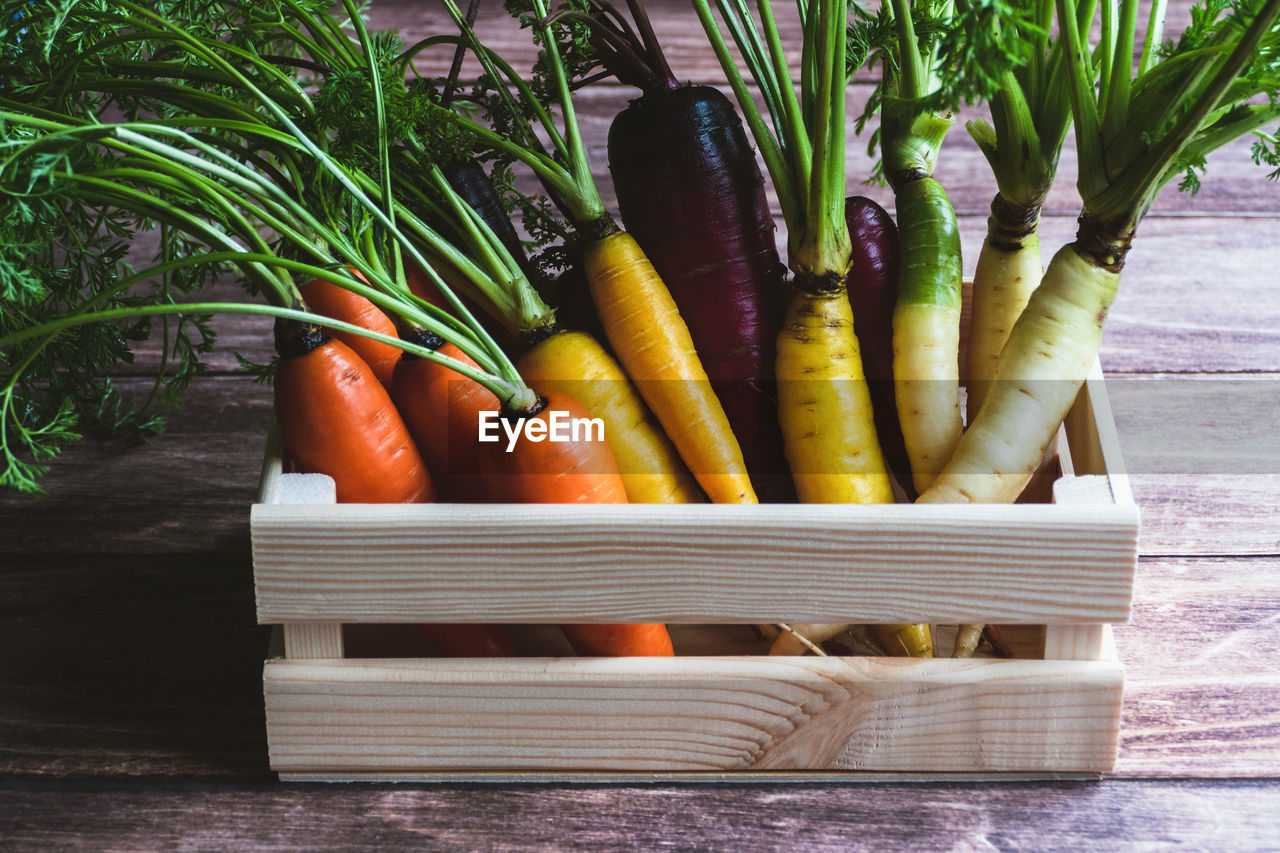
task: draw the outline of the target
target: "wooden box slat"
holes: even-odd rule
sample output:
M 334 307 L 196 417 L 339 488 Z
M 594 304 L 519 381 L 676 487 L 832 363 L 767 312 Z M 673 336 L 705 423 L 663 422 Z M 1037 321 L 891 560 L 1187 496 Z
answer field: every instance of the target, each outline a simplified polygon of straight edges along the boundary
M 260 622 L 306 621 L 690 622 L 987 621 L 1018 623 L 1122 622 L 1128 619 L 1138 519 L 1135 507 L 1027 505 L 973 506 L 677 506 L 633 505 L 586 507 L 480 505 L 400 506 L 257 506 L 252 521 Z
M 258 618 L 263 623 L 310 621 L 375 622 L 437 621 L 458 622 L 900 622 L 1111 623 L 1128 621 L 1140 515 L 1131 500 L 1096 504 L 934 505 L 590 506 L 520 505 L 254 505 L 251 520 Z M 1094 371 L 1065 426 L 1075 467 L 1082 474 L 1107 473 L 1107 463 L 1118 465 L 1112 429 L 1094 419 L 1095 408 L 1106 403 L 1100 373 Z
M 968 661 L 855 658 L 741 658 L 622 659 L 269 661 L 264 676 L 272 768 L 283 773 L 420 772 L 425 769 L 477 771 L 776 771 L 806 769 L 957 772 L 1026 771 L 1102 772 L 1114 761 L 1122 673 L 1118 662 Z

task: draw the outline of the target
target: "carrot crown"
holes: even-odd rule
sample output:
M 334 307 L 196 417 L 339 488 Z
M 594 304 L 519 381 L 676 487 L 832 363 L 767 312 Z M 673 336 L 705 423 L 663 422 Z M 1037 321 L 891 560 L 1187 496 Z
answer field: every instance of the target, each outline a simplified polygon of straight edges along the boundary
M 1164 5 L 1154 4 L 1138 64 L 1135 69 L 1138 0 L 1102 0 L 1102 40 L 1091 53 L 1096 56 L 1098 85 L 1093 85 L 1093 59 L 1086 42 L 1077 0 L 1057 0 L 1058 22 L 1066 48 L 1069 89 L 1080 164 L 1078 188 L 1084 202 L 1080 243 L 1099 265 L 1119 267 L 1134 231 L 1159 189 L 1181 174 L 1183 190 L 1197 190 L 1207 154 L 1231 140 L 1252 133 L 1260 135 L 1254 147 L 1254 160 L 1280 168 L 1275 135 L 1261 134 L 1261 127 L 1280 118 L 1280 0 L 1253 0 L 1230 5 L 1212 0 L 1193 9 L 1192 23 L 1176 42 L 1162 48 Z
M 846 3 L 835 0 L 817 0 L 810 4 L 800 4 L 804 36 L 801 62 L 802 74 L 798 98 L 769 0 L 758 0 L 758 23 L 743 3 L 715 0 L 719 12 L 762 95 L 772 123 L 767 123 L 756 105 L 706 0 L 694 0 L 694 6 L 734 93 L 772 179 L 789 232 L 789 262 L 803 286 L 827 289 L 842 286 L 849 265 L 850 241 L 844 215 L 845 84 L 848 76 L 845 59 Z
M 513 127 L 506 133 L 501 133 L 457 111 L 442 107 L 434 111 L 434 117 L 471 135 L 480 146 L 490 148 L 522 162 L 538 177 L 551 195 L 565 210 L 578 228 L 590 226 L 607 217 L 591 168 L 577 120 L 567 74 L 545 0 L 528 0 L 533 12 L 532 26 L 542 50 L 540 68 L 547 77 L 545 84 L 560 111 L 559 125 L 534 92 L 529 82 L 500 57 L 482 43 L 454 0 L 441 1 L 459 29 L 462 39 L 479 61 L 492 84 L 505 118 Z M 551 151 L 547 151 L 539 140 L 538 130 L 550 141 Z
M 989 101 L 992 123 L 979 119 L 966 122 L 966 128 L 991 165 L 1001 197 L 1007 204 L 1025 211 L 1040 209 L 1054 180 L 1061 148 L 1072 119 L 1068 89 L 1059 83 L 1066 71 L 1065 40 L 1050 37 L 1053 11 L 1051 3 L 1036 3 L 1030 19 L 969 20 L 963 28 L 966 35 L 976 27 L 1001 27 L 1015 30 L 1016 67 L 1001 73 Z M 1097 5 L 1091 2 L 1079 5 L 1080 31 L 1090 30 Z

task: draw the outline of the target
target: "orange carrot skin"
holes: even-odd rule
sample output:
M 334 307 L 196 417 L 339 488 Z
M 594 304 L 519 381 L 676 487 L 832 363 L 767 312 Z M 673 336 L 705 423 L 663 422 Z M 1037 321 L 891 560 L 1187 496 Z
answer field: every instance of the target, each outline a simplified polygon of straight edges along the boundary
M 627 503 L 624 484 L 607 443 L 590 441 L 536 443 L 523 439 L 510 454 L 498 444 L 483 443 L 480 459 L 490 493 L 494 500 L 518 503 Z M 560 626 L 579 655 L 608 656 L 673 656 L 673 646 L 665 625 L 651 624 L 589 624 Z M 533 417 L 548 421 L 551 411 L 565 411 L 572 417 L 591 417 L 586 409 L 570 397 L 553 392 L 547 395 L 545 407 Z
M 405 353 L 396 365 L 390 390 L 392 398 L 423 455 L 444 499 L 459 502 L 482 502 L 486 500 L 478 468 L 477 416 L 481 409 L 499 409 L 498 398 L 478 383 L 443 365 Z M 502 626 L 486 624 L 447 624 L 432 623 L 416 625 L 418 631 L 442 656 L 460 658 L 511 657 L 515 655 L 514 645 Z M 426 345 L 437 344 L 439 353 L 473 365 L 474 361 L 452 344 L 440 344 L 440 339 L 430 335 L 434 341 L 421 341 Z
M 607 443 L 602 441 L 535 442 L 521 439 L 512 452 L 507 453 L 505 437 L 502 441 L 480 444 L 479 463 L 487 491 L 493 501 L 515 503 L 627 503 L 624 485 L 612 452 Z M 531 418 L 549 423 L 552 411 L 562 411 L 575 418 L 592 418 L 591 414 L 578 402 L 562 394 L 552 393 L 545 396 L 546 405 Z
M 274 383 L 276 417 L 285 451 L 301 473 L 325 473 L 335 480 L 338 503 L 410 503 L 435 501 L 436 492 L 424 461 L 389 396 L 368 367 L 348 346 L 311 326 L 306 344 L 276 336 L 281 357 Z
M 426 359 L 404 354 L 396 366 L 391 385 L 391 396 L 408 427 L 445 499 L 458 502 L 483 502 L 487 500 L 479 468 L 478 420 L 481 411 L 498 411 L 501 407 L 497 397 L 481 385 L 449 368 Z M 437 352 L 474 366 L 475 362 L 453 344 L 444 343 Z
M 395 323 L 372 302 L 364 297 L 323 279 L 316 279 L 301 286 L 299 290 L 308 307 L 316 313 L 396 338 Z M 393 371 L 402 351 L 391 345 L 345 331 L 331 330 L 329 334 L 353 350 L 373 371 L 379 382 L 389 388 Z
M 515 657 L 514 645 L 503 628 L 498 625 L 476 624 L 432 624 L 417 624 L 418 631 L 442 655 L 448 657 Z
M 562 625 L 561 629 L 578 656 L 674 656 L 673 645 L 666 626 L 660 623 L 638 624 Z
M 405 278 L 406 284 L 412 294 L 435 306 L 445 310 L 450 310 L 450 306 L 438 287 L 425 271 L 413 261 L 405 259 Z

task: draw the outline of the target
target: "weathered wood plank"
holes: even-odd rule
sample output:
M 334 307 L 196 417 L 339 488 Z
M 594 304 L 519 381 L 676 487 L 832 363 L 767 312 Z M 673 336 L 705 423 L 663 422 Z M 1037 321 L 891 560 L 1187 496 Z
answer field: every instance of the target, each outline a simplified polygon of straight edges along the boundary
M 42 483 L 48 494 L 36 499 L 7 492 L 0 493 L 0 554 L 81 553 L 184 553 L 248 555 L 248 510 L 255 498 L 268 429 L 272 419 L 270 389 L 240 377 L 207 377 L 196 380 L 181 406 L 171 413 L 166 433 L 140 445 L 121 440 L 107 442 L 81 441 L 55 460 Z M 122 380 L 118 384 L 125 393 L 146 392 L 140 380 Z
M 146 787 L 124 782 L 58 782 L 24 779 L 0 781 L 0 836 L 16 849 L 163 849 L 348 850 L 376 844 L 381 849 L 584 849 L 607 851 L 646 849 L 761 849 L 848 850 L 854 838 L 858 849 L 875 853 L 907 849 L 1112 850 L 1120 843 L 1135 849 L 1268 849 L 1280 830 L 1280 783 L 1270 780 L 1208 783 L 1184 780 L 990 783 L 897 781 L 872 785 L 756 784 L 689 787 L 664 778 L 656 784 L 349 786 L 237 785 L 178 782 Z
M 1107 383 L 1132 489 L 1143 512 L 1142 554 L 1274 554 L 1280 551 L 1280 520 L 1275 511 L 1275 495 L 1280 486 L 1280 442 L 1270 425 L 1280 396 L 1280 375 L 1228 376 L 1195 374 L 1180 376 L 1113 376 Z
M 1135 593 L 1135 610 L 1131 624 L 1115 628 L 1117 652 L 1127 671 L 1121 748 L 1116 773 L 1140 776 L 1176 774 L 1225 777 L 1275 774 L 1280 739 L 1280 558 L 1218 559 L 1154 559 L 1141 561 Z
M 31 553 L 0 557 L 0 723 L 0 776 L 74 777 L 95 776 L 140 777 L 263 778 L 267 772 L 260 671 L 269 631 L 254 624 L 249 561 L 229 558 L 226 554 L 126 555 Z

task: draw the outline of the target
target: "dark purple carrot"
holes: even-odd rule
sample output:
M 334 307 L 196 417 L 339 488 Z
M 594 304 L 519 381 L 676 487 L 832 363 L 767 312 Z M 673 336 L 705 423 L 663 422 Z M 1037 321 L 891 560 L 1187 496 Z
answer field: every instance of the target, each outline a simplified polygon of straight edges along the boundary
M 441 168 L 452 189 L 475 211 L 480 218 L 495 234 L 523 272 L 532 280 L 536 280 L 536 271 L 529 259 L 510 216 L 504 207 L 500 196 L 489 175 L 476 160 L 457 160 Z
M 669 69 L 639 0 L 627 0 L 639 35 L 600 0 L 594 0 L 593 38 L 605 69 L 644 93 L 613 120 L 608 137 L 608 158 L 622 221 L 648 256 L 674 298 L 743 453 L 750 477 L 761 502 L 795 501 L 794 487 L 783 452 L 774 387 L 775 346 L 780 322 L 778 309 L 785 270 L 776 249 L 775 229 L 754 152 L 732 102 L 715 88 L 679 84 Z
M 896 224 L 888 212 L 873 200 L 858 195 L 845 199 L 845 214 L 852 245 L 852 272 L 848 279 L 848 293 L 854 316 L 855 333 L 860 345 L 864 372 L 870 387 L 876 428 L 886 464 L 911 501 L 916 497 L 907 453 L 898 418 L 893 379 L 893 318 L 896 302 L 899 265 L 899 238 Z

